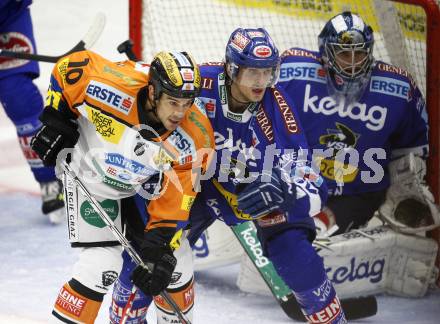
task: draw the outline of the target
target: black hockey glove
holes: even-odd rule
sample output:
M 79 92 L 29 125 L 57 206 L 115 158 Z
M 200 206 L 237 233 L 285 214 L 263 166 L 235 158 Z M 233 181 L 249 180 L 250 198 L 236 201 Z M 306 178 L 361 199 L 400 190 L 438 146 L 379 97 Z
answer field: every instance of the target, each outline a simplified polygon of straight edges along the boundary
M 45 108 L 39 118 L 43 125 L 36 135 L 32 139 L 30 144 L 32 149 L 37 153 L 45 166 L 55 166 L 58 153 L 65 148 L 73 147 L 79 139 L 78 125 L 72 121 L 66 118 L 57 110 L 50 108 Z
M 150 273 L 145 267 L 138 265 L 133 271 L 130 278 L 134 285 L 135 285 L 145 294 L 154 296 L 158 295 L 170 284 L 172 275 L 177 261 L 173 254 L 172 249 L 168 246 L 158 246 L 154 247 L 144 248 L 141 252 L 141 258 L 151 271 Z
M 273 169 L 269 182 L 262 182 L 260 177 L 251 183 L 248 184 L 239 192 L 237 201 L 239 209 L 248 214 L 254 219 L 257 219 L 266 215 L 273 211 L 278 210 L 286 212 L 295 205 L 296 197 L 296 185 L 293 183 L 289 183 L 282 179 L 280 169 Z

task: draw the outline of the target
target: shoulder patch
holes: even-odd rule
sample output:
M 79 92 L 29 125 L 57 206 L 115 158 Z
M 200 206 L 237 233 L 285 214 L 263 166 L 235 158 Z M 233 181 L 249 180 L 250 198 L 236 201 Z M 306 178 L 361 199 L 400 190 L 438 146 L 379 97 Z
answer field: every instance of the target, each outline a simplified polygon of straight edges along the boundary
M 205 116 L 207 116 L 207 110 L 205 101 L 202 99 L 206 99 L 207 98 L 196 97 L 194 101 L 194 105 L 199 111 L 201 113 Z
M 317 63 L 299 62 L 288 62 L 281 64 L 279 81 L 284 82 L 292 80 L 301 80 L 312 81 L 321 83 L 326 84 L 326 72 L 322 65 Z
M 296 120 L 294 116 L 293 112 L 283 96 L 277 89 L 273 89 L 273 94 L 276 100 L 277 105 L 283 117 L 287 131 L 290 133 L 295 134 L 300 132 L 297 121 Z
M 100 81 L 91 80 L 86 88 L 86 96 L 99 102 L 105 105 L 126 115 L 128 115 L 133 105 L 135 98 L 107 84 L 99 82 Z
M 381 93 L 387 95 L 398 97 L 403 99 L 410 100 L 410 83 L 406 82 L 392 78 L 377 76 L 372 76 L 370 82 L 370 91 L 372 92 Z

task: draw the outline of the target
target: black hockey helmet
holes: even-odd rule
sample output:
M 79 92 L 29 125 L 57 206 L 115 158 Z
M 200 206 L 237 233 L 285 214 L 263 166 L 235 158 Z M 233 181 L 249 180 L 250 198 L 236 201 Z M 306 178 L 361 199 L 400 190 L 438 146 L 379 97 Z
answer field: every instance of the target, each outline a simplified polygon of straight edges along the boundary
M 157 54 L 152 61 L 149 72 L 149 84 L 153 85 L 155 90 L 154 94 L 155 100 L 158 100 L 163 92 L 173 97 L 194 99 L 200 94 L 201 88 L 201 80 L 199 68 L 192 57 L 186 52 L 166 52 L 164 51 Z

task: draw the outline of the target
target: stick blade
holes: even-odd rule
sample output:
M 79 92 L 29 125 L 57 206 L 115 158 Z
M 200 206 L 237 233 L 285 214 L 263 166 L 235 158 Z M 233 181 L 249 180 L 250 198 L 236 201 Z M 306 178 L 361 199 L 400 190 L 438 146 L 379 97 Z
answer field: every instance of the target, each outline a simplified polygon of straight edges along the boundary
M 104 13 L 100 12 L 98 12 L 95 17 L 94 20 L 86 34 L 83 38 L 82 40 L 84 44 L 84 48 L 86 49 L 90 49 L 95 43 L 99 38 L 103 31 L 106 23 L 106 17 Z

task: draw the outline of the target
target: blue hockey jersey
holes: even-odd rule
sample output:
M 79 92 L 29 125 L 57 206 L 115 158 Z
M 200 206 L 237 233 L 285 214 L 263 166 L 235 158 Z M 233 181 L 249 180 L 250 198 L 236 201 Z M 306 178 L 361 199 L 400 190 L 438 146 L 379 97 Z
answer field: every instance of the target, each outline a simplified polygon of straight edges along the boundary
M 276 86 L 266 90 L 262 103 L 250 103 L 244 113 L 240 114 L 232 112 L 228 109 L 228 98 L 224 68 L 223 64 L 201 65 L 202 85 L 202 92 L 199 98 L 203 103 L 214 130 L 217 163 L 212 163 L 216 169 L 213 177 L 205 184 L 201 194 L 205 197 L 208 205 L 216 216 L 220 215 L 228 225 L 251 219 L 250 216 L 237 209 L 236 195 L 244 179 L 250 179 L 257 174 L 270 173 L 273 167 L 281 167 L 292 176 L 291 180 L 295 183 L 297 202 L 293 210 L 289 212 L 286 220 L 290 222 L 314 215 L 319 212 L 326 190 L 321 186 L 323 179 L 310 168 L 307 142 L 297 114 L 290 100 L 285 94 L 284 90 Z M 232 206 L 233 213 L 230 212 Z
M 428 153 L 427 114 L 423 97 L 411 76 L 404 70 L 380 61 L 375 62 L 367 85 L 361 98 L 356 102 L 346 105 L 337 102 L 329 95 L 325 70 L 319 53 L 297 48 L 293 48 L 283 53 L 279 84 L 285 89 L 297 108 L 307 141 L 315 153 L 314 158 L 321 154 L 321 171 L 327 183 L 330 195 L 363 193 L 386 189 L 389 185 L 387 166 L 391 160 L 412 152 L 426 158 Z

